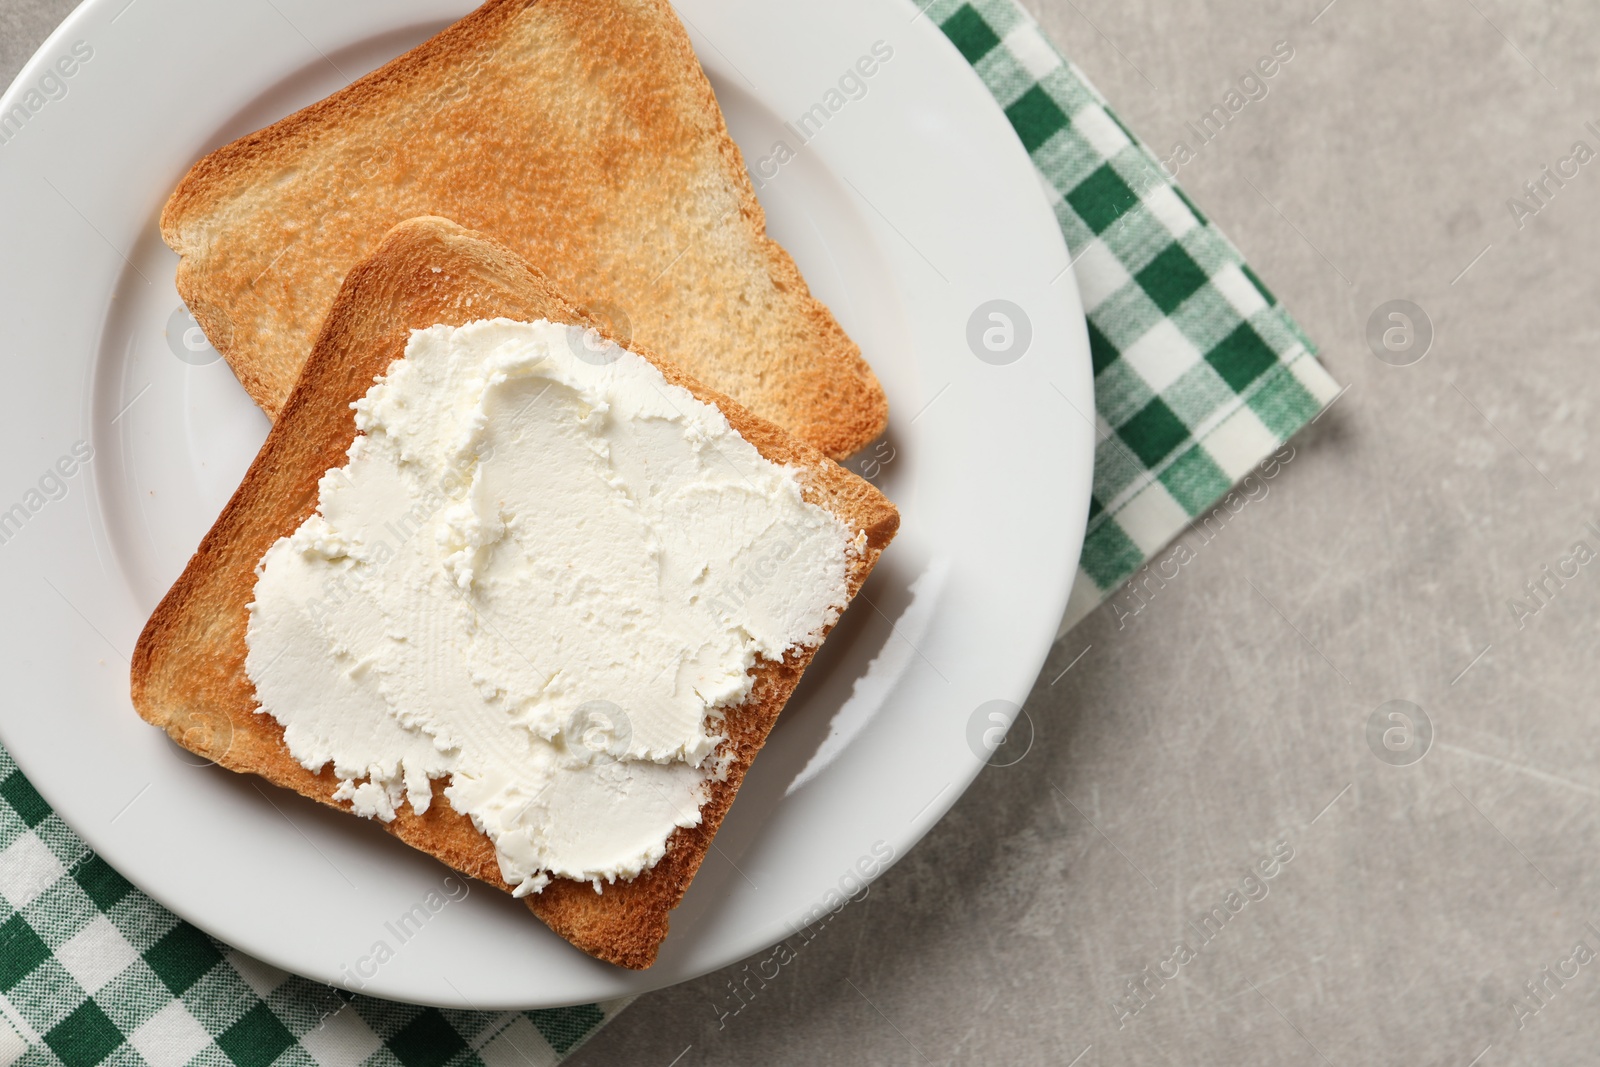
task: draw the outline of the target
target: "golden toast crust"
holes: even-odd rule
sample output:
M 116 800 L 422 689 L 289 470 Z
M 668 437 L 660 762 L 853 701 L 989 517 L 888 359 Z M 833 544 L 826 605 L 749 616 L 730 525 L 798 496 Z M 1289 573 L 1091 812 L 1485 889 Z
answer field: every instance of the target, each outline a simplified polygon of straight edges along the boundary
M 489 235 L 540 267 L 560 289 L 625 342 L 637 341 L 835 458 L 846 457 L 882 433 L 888 409 L 878 380 L 827 308 L 813 297 L 790 256 L 766 234 L 766 220 L 712 91 L 668 0 L 491 0 L 473 14 L 336 94 L 200 159 L 173 194 L 160 220 L 164 239 L 181 257 L 177 288 L 206 333 L 268 416 L 277 417 L 346 274 L 372 252 L 391 227 L 413 216 L 442 215 Z

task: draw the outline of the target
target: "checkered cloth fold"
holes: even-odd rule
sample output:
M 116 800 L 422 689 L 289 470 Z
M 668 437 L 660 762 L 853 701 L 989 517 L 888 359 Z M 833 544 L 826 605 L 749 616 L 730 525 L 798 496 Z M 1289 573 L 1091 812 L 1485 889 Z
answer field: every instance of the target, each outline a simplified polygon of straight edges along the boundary
M 1087 317 L 1095 377 L 1098 438 L 1090 516 L 1078 575 L 1061 632 L 1083 618 L 1333 400 L 1339 388 L 1314 358 L 1314 346 L 1231 244 L 1165 173 L 1155 155 L 1124 126 L 1081 72 L 1064 60 L 1027 13 L 1011 0 L 934 0 L 926 10 L 977 72 L 1006 113 L 1036 166 L 1068 244 Z
M 1079 573 L 1063 629 L 1092 609 L 1331 401 L 1338 389 L 1312 356 L 1312 345 L 1230 244 L 1162 172 L 1154 156 L 1120 123 L 1082 74 L 1064 60 L 1013 0 L 935 0 L 925 11 L 981 75 L 1033 157 L 1069 246 L 1088 317 L 1096 383 L 1098 436 L 1092 509 Z M 270 968 L 208 937 L 152 902 L 79 841 L 0 749 L 0 1066 L 301 1067 L 322 1064 L 410 1067 L 557 1064 L 628 1002 L 545 1011 L 482 1013 L 421 1008 L 352 995 Z

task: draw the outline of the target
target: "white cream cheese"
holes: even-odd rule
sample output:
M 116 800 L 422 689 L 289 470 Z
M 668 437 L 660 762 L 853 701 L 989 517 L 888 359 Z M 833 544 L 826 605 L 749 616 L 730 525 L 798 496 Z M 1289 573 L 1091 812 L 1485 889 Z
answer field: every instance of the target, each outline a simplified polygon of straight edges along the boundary
M 262 711 L 282 723 L 292 756 L 315 773 L 330 764 L 341 783 L 335 794 L 366 816 L 390 821 L 404 804 L 426 812 L 434 779 L 450 778 L 445 797 L 495 843 L 502 875 L 519 895 L 539 891 L 553 876 L 594 882 L 631 878 L 659 862 L 674 828 L 698 825 L 709 782 L 719 776 L 722 715 L 749 694 L 754 664 L 815 643 L 846 603 L 848 561 L 865 543 L 831 512 L 804 500 L 796 472 L 766 459 L 715 408 L 667 381 L 649 361 L 573 326 L 502 320 L 414 331 L 404 354 L 354 407 L 359 430 L 344 465 L 322 477 L 317 511 L 262 558 L 249 614 L 247 670 Z

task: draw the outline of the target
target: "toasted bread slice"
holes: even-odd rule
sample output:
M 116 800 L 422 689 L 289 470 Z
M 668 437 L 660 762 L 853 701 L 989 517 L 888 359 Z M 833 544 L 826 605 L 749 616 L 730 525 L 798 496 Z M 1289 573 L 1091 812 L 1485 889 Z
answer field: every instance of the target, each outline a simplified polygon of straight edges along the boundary
M 394 224 L 420 215 L 444 215 L 489 235 L 528 259 L 622 342 L 636 341 L 838 460 L 882 433 L 888 412 L 881 385 L 827 308 L 812 296 L 790 256 L 766 234 L 765 217 L 710 87 L 668 0 L 491 0 L 476 12 L 342 92 L 202 158 L 175 191 L 160 221 L 165 241 L 182 256 L 176 284 L 197 320 L 266 414 L 276 419 L 346 274 L 373 251 Z
M 411 330 L 499 317 L 595 325 L 540 274 L 507 249 L 441 218 L 420 218 L 395 227 L 372 257 L 349 275 L 297 384 L 246 478 L 140 636 L 132 667 L 132 697 L 139 714 L 185 746 L 233 771 L 256 774 L 326 804 L 349 810 L 350 803 L 331 799 L 339 783 L 330 767 L 315 775 L 292 758 L 277 720 L 256 711 L 258 703 L 246 670 L 246 634 L 258 563 L 277 539 L 295 531 L 317 507 L 319 478 L 342 464 L 357 431 L 351 406 L 404 352 Z M 675 908 L 699 867 L 743 777 L 816 650 L 794 649 L 782 662 L 758 661 L 751 695 L 726 715 L 728 775 L 712 785 L 699 827 L 675 830 L 662 861 L 631 882 L 615 882 L 598 894 L 590 884 L 558 879 L 525 900 L 538 917 L 583 951 L 628 968 L 651 965 Z M 866 535 L 867 549 L 850 566 L 848 593 L 853 597 L 898 527 L 898 512 L 875 488 L 800 441 L 642 350 L 669 380 L 719 408 L 738 432 L 770 460 L 799 470 L 805 496 Z M 460 871 L 506 890 L 493 844 L 444 798 L 445 780 L 434 782 L 435 802 L 423 817 L 404 807 L 387 830 Z

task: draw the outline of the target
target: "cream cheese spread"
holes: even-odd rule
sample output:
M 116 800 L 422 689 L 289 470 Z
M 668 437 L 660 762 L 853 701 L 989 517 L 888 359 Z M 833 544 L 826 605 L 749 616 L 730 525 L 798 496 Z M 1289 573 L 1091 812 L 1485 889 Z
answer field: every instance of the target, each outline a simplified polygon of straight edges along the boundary
M 354 406 L 358 430 L 344 465 L 321 478 L 317 511 L 262 558 L 249 611 L 247 671 L 263 713 L 281 722 L 292 757 L 315 773 L 331 764 L 343 798 L 360 814 L 388 821 L 407 803 L 420 815 L 431 805 L 434 779 L 450 779 L 442 795 L 494 842 L 502 875 L 520 897 L 559 877 L 600 883 L 634 877 L 660 860 L 674 828 L 698 825 L 710 782 L 723 775 L 723 714 L 751 693 L 751 667 L 817 641 L 847 602 L 847 567 L 866 542 L 833 513 L 804 499 L 796 471 L 766 459 L 712 406 L 672 383 L 649 361 L 576 326 L 498 320 L 413 331 L 405 352 Z

